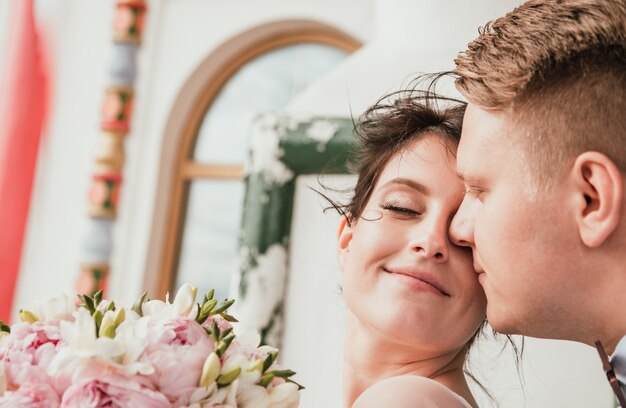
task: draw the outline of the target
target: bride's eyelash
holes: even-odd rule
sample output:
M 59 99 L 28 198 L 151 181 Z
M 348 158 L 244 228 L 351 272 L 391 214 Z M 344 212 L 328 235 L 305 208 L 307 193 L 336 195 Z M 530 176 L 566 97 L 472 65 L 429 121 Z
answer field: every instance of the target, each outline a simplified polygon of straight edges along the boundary
M 391 211 L 399 214 L 406 215 L 417 215 L 421 214 L 417 211 L 391 203 L 382 203 L 381 206 L 382 209 Z

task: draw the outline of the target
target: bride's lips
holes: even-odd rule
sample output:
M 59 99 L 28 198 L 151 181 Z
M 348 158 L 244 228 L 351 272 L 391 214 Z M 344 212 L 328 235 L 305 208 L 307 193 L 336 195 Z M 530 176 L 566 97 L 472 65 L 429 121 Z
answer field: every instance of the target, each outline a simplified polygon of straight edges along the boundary
M 445 296 L 449 298 L 450 295 L 439 280 L 434 275 L 419 269 L 411 267 L 383 267 L 384 272 L 409 278 L 416 281 L 419 285 L 426 285 L 426 289 L 434 289 L 435 292 Z

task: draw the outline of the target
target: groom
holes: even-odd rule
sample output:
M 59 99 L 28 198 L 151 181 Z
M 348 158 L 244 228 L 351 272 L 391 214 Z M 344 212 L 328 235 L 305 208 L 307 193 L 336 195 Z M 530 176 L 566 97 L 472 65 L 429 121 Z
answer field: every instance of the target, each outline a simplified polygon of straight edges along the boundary
M 626 135 L 626 2 L 619 0 L 530 0 L 505 16 L 485 26 L 480 34 L 456 60 L 456 86 L 469 101 L 457 158 L 458 173 L 466 184 L 467 194 L 449 229 L 454 243 L 472 248 L 476 270 L 488 299 L 487 319 L 497 331 L 546 338 L 574 340 L 593 346 L 598 340 L 609 355 L 619 382 L 613 387 L 617 395 L 626 390 Z

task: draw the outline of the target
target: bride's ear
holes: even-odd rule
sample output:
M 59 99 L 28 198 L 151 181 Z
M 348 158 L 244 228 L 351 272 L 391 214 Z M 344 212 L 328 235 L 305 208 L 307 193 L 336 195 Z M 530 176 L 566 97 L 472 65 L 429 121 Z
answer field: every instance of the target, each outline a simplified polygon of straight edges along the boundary
M 338 251 L 339 263 L 342 270 L 343 270 L 346 256 L 349 251 L 349 244 L 351 240 L 353 235 L 351 226 L 346 215 L 341 218 L 338 230 Z

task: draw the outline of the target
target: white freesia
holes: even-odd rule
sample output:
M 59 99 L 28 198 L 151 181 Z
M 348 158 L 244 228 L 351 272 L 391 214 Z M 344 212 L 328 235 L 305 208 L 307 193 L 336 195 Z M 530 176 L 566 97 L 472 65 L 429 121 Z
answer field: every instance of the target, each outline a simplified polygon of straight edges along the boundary
M 250 363 L 244 355 L 240 354 L 235 354 L 230 356 L 223 362 L 221 372 L 223 374 L 234 370 L 239 367 L 244 373 L 250 364 Z
M 114 311 L 107 311 L 103 317 L 100 325 L 99 334 L 100 337 L 106 336 L 111 338 L 114 337 L 115 331 L 115 326 Z
M 60 294 L 60 295 L 48 298 L 35 302 L 34 313 L 40 321 L 63 320 L 71 320 L 72 314 L 74 310 L 74 306 L 70 297 L 66 294 Z
M 271 404 L 270 396 L 265 387 L 258 385 L 249 385 L 245 387 L 240 387 L 237 397 L 237 402 L 239 407 L 244 408 L 269 408 Z
M 293 408 L 298 407 L 299 401 L 299 392 L 298 387 L 296 384 L 288 382 L 275 386 L 270 393 L 271 406 L 274 408 Z
M 215 406 L 218 406 L 222 408 L 237 408 L 237 403 L 236 396 L 238 388 L 238 383 L 236 379 L 233 383 L 227 387 L 222 388 L 218 388 L 216 383 L 211 384 L 209 387 L 196 389 L 190 398 L 190 403 L 187 408 L 201 408 L 206 407 L 211 408 Z
M 204 364 L 200 380 L 200 387 L 207 387 L 215 382 L 220 373 L 221 365 L 219 358 L 215 352 L 212 352 L 207 358 Z
M 162 315 L 166 313 L 168 304 L 160 300 L 151 300 L 146 302 L 142 306 L 142 312 L 143 316 L 149 316 L 158 319 L 162 317 Z M 169 317 L 171 316 L 166 316 Z
M 186 283 L 179 289 L 172 304 L 173 309 L 174 309 L 178 316 L 187 316 L 191 311 L 194 305 L 197 292 L 197 288 L 190 284 Z
M 95 323 L 89 311 L 83 308 L 78 308 L 74 314 L 75 318 L 74 322 L 61 321 L 60 328 L 62 339 L 67 343 L 67 347 L 61 348 L 48 367 L 48 373 L 53 376 L 76 362 L 94 357 L 96 357 L 104 363 L 114 364 L 113 358 L 121 356 L 124 352 L 124 348 L 119 342 L 107 337 L 96 337 Z
M 251 361 L 243 354 L 236 353 L 236 354 L 229 355 L 222 366 L 222 374 L 230 372 L 234 370 L 238 367 L 242 369 L 236 381 L 240 390 L 250 386 L 254 387 L 261 378 L 261 374 L 259 370 L 254 370 L 253 367 L 256 363 L 256 361 Z
M 126 374 L 131 375 L 138 374 L 149 375 L 154 372 L 153 366 L 149 363 L 140 361 L 140 358 L 148 343 L 147 338 L 148 329 L 147 326 L 150 318 L 140 318 L 137 314 L 130 310 L 125 310 L 125 320 L 117 327 L 116 332 L 115 341 L 120 343 L 123 348 L 123 354 L 115 360 L 121 365 L 116 367 Z
M 126 318 L 117 328 L 115 338 L 101 337 L 95 337 L 95 322 L 89 312 L 83 308 L 79 308 L 75 313 L 75 322 L 61 322 L 61 335 L 67 346 L 59 351 L 48 368 L 49 375 L 56 375 L 65 370 L 72 370 L 84 364 L 88 359 L 96 359 L 102 364 L 116 368 L 118 372 L 128 375 L 138 374 L 147 375 L 154 373 L 154 369 L 151 364 L 139 360 L 147 344 L 147 319 L 140 319 L 138 315 L 130 310 L 125 311 Z M 108 311 L 103 318 L 103 323 L 114 321 L 116 313 Z
M 160 300 L 151 300 L 143 303 L 142 308 L 143 315 L 152 317 L 156 319 L 165 319 L 180 316 L 187 317 L 193 309 L 195 300 L 197 293 L 197 288 L 190 284 L 184 284 L 178 291 L 174 299 L 173 303 L 169 303 L 169 293 L 166 297 L 166 301 L 164 302 Z

